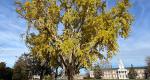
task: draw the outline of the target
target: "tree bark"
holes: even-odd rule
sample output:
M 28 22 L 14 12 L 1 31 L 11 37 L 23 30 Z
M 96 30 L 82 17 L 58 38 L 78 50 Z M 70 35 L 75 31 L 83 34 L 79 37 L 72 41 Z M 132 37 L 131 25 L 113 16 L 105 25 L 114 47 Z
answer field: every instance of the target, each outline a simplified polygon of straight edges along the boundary
M 74 79 L 75 71 L 73 66 L 72 66 L 67 66 L 66 71 L 67 76 L 68 80 L 76 80 Z
M 68 80 L 75 80 L 74 77 L 75 74 L 77 74 L 77 68 L 75 66 L 74 62 L 69 62 L 69 60 L 64 60 L 64 59 L 60 54 L 60 59 L 61 59 L 63 63 L 63 67 L 65 71 L 65 75 L 67 76 Z M 73 61 L 74 61 L 73 57 L 72 60 Z
M 43 80 L 44 74 L 43 76 L 44 72 L 43 69 L 40 74 L 40 80 Z
M 68 80 L 74 80 L 74 75 L 73 75 L 69 73 L 68 74 L 68 78 L 67 76 Z

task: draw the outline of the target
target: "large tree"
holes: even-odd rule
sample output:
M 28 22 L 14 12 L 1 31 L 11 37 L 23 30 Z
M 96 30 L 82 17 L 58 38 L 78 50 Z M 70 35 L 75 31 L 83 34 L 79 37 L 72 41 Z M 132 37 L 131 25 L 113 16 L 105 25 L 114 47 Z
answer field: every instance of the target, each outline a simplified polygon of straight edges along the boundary
M 51 60 L 50 61 L 50 66 L 56 67 L 55 66 L 58 61 L 63 65 L 61 65 L 65 71 L 66 75 L 67 75 L 69 80 L 73 80 L 75 74 L 78 74 L 80 68 L 91 66 L 91 64 L 99 59 L 110 58 L 115 54 L 118 49 L 118 45 L 117 41 L 120 36 L 123 38 L 127 38 L 129 34 L 130 30 L 130 27 L 133 20 L 132 16 L 129 12 L 128 9 L 130 6 L 129 0 L 118 0 L 116 1 L 116 5 L 112 7 L 107 7 L 106 0 L 28 0 L 24 1 L 20 1 L 16 2 L 17 4 L 17 11 L 19 15 L 27 21 L 28 29 L 27 27 L 27 32 L 25 37 L 26 43 L 33 55 L 38 55 L 40 60 L 45 60 L 45 56 L 49 55 Z M 102 54 L 107 51 L 107 54 Z M 59 30 L 62 29 L 64 30 Z

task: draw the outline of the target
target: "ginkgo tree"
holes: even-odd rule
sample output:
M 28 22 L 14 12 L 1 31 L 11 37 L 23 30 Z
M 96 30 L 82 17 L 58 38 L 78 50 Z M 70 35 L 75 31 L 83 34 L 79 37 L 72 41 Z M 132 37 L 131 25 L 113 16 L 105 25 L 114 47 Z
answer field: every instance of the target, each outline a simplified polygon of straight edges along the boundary
M 129 1 L 130 0 L 113 0 L 117 3 L 112 7 L 108 9 L 107 0 L 26 0 L 24 1 L 18 1 L 16 2 L 17 6 L 16 10 L 19 15 L 27 21 L 27 26 L 28 24 L 25 40 L 26 43 L 33 55 L 37 55 L 38 56 L 40 60 L 45 60 L 48 54 L 50 60 L 49 65 L 54 67 L 57 66 L 57 62 L 60 62 L 62 67 L 65 71 L 66 76 L 68 76 L 68 80 L 73 80 L 75 75 L 79 73 L 80 68 L 86 68 L 90 66 L 94 62 L 98 60 L 111 58 L 118 50 L 118 41 L 117 43 L 118 38 L 127 38 L 131 30 L 130 29 L 133 19 L 132 15 L 129 13 L 128 9 L 129 9 L 131 5 Z M 62 33 L 59 33 L 60 28 L 63 28 Z M 102 54 L 107 51 L 107 54 Z

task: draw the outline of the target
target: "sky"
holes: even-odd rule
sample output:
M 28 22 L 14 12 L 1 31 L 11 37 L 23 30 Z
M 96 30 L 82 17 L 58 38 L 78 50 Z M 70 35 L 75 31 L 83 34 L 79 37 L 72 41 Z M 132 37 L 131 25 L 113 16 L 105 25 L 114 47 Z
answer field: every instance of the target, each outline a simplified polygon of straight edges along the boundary
M 126 39 L 120 39 L 118 40 L 119 46 L 119 51 L 116 56 L 114 56 L 110 62 L 110 65 L 111 63 L 113 67 L 117 67 L 118 65 L 118 60 L 121 59 L 124 63 L 125 66 L 128 67 L 132 64 L 135 66 L 145 66 L 145 58 L 148 56 L 150 56 L 150 22 L 150 0 L 131 0 L 132 6 L 130 9 L 130 13 L 133 14 L 135 20 L 134 21 L 132 26 L 132 30 L 129 37 Z M 28 52 L 28 50 L 23 39 L 22 40 L 21 34 L 25 33 L 26 29 L 26 21 L 20 18 L 16 12 L 15 11 L 15 7 L 14 0 L 0 0 L 0 61 L 5 61 L 7 65 L 7 66 L 12 67 L 19 56 L 25 52 Z M 108 0 L 108 2 L 110 1 L 112 0 Z

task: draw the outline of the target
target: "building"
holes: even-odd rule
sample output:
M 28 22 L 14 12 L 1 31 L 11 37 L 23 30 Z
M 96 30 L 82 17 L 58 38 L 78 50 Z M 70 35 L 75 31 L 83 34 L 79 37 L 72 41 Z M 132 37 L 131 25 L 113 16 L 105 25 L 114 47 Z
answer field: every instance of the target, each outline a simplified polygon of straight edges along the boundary
M 104 76 L 103 74 L 102 78 L 105 79 L 129 79 L 128 76 L 129 71 L 130 67 L 125 68 L 123 63 L 122 60 L 119 60 L 119 63 L 118 68 L 111 68 L 103 69 Z M 134 67 L 134 68 L 138 75 L 137 74 L 137 79 L 144 79 L 145 77 L 145 67 Z M 93 73 L 94 72 L 90 71 L 90 77 L 94 77 Z

